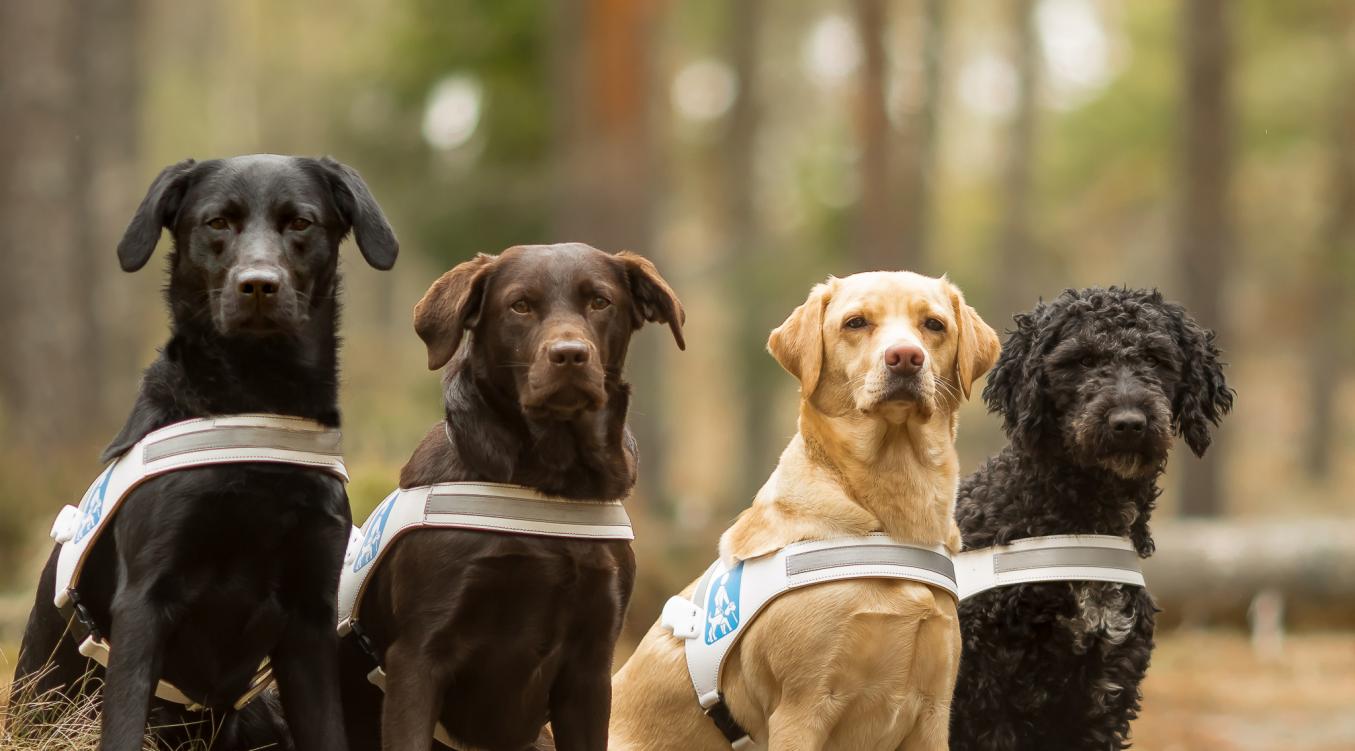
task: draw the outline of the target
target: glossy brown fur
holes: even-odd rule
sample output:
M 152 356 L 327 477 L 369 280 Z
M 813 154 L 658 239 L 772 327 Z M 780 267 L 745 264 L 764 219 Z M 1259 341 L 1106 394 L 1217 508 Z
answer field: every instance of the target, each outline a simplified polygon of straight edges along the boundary
M 635 562 L 629 543 L 569 540 L 457 530 L 421 530 L 402 538 L 374 575 L 363 604 L 362 625 L 383 654 L 388 684 L 383 717 L 380 693 L 365 683 L 371 663 L 349 638 L 343 648 L 345 699 L 351 742 L 354 749 L 427 749 L 436 720 L 463 746 L 489 750 L 529 748 L 550 719 L 559 749 L 605 749 L 609 711 L 612 652 L 634 582 Z M 681 347 L 681 304 L 648 260 L 629 254 L 608 255 L 582 244 L 512 248 L 497 257 L 479 255 L 440 278 L 415 309 L 415 329 L 428 345 L 430 369 L 449 363 L 444 374 L 445 421 L 432 426 L 401 473 L 401 487 L 462 480 L 515 483 L 560 497 L 592 500 L 621 498 L 628 493 L 636 477 L 636 448 L 625 422 L 630 390 L 620 377 L 630 337 L 645 321 L 667 322 Z M 587 343 L 588 363 L 575 367 L 551 366 L 548 350 L 562 341 Z M 519 300 L 530 300 L 528 313 L 513 310 Z

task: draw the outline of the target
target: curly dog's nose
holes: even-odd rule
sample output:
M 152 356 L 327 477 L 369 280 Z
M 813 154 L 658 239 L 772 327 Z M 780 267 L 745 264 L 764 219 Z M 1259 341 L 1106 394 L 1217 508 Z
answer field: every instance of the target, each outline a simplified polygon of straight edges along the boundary
M 926 354 L 919 346 L 912 344 L 897 344 L 886 349 L 884 356 L 885 364 L 891 372 L 901 375 L 911 375 L 917 373 L 926 362 Z
M 1147 419 L 1145 413 L 1137 408 L 1118 408 L 1110 412 L 1108 419 L 1111 430 L 1119 437 L 1130 438 L 1142 435 L 1147 427 Z

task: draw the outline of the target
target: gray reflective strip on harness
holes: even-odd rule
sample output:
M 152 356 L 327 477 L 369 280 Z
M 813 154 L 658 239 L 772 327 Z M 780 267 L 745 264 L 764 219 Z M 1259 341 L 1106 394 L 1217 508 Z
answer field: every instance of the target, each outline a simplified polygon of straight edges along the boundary
M 1138 554 L 1130 540 L 1113 536 L 1095 535 L 1057 535 L 1016 540 L 1007 545 L 963 552 L 955 557 L 961 600 L 996 587 L 1027 583 L 1067 581 L 1103 581 L 1144 587 L 1145 583 Z
M 664 607 L 660 623 L 685 643 L 685 655 L 690 678 L 700 704 L 737 750 L 760 748 L 732 718 L 719 690 L 720 676 L 725 658 L 759 613 L 775 598 L 793 589 L 824 582 L 868 578 L 887 578 L 921 582 L 957 596 L 956 571 L 945 548 L 901 544 L 880 533 L 862 536 L 795 543 L 771 554 L 737 563 L 731 568 L 716 560 L 695 587 L 692 600 L 673 596 Z
M 522 486 L 494 483 L 458 482 L 395 490 L 374 509 L 362 527 L 353 529 L 341 576 L 338 599 L 338 632 L 342 637 L 354 633 L 360 640 L 366 638 L 358 623 L 361 602 L 371 576 L 394 543 L 407 531 L 432 528 L 466 529 L 508 534 L 604 541 L 632 541 L 634 537 L 629 518 L 620 501 L 584 501 L 553 498 Z M 367 678 L 384 691 L 385 673 L 379 663 Z M 435 739 L 449 747 L 455 745 L 439 722 L 435 730 Z M 371 657 L 379 662 L 377 647 L 369 644 Z
M 238 463 L 281 463 L 327 472 L 346 482 L 348 477 L 340 452 L 341 432 L 307 419 L 275 415 L 248 414 L 186 420 L 151 432 L 107 466 L 83 496 L 79 507 L 67 506 L 59 513 L 50 534 L 61 545 L 57 565 L 54 604 L 70 621 L 82 654 L 106 666 L 110 646 L 100 633 L 83 627 L 89 615 L 81 611 L 77 592 L 81 572 L 98 538 L 128 494 L 143 482 L 158 475 L 189 468 Z M 265 659 L 242 696 L 234 703 L 238 709 L 272 684 L 271 669 Z M 156 697 L 195 709 L 205 709 L 163 679 L 156 687 Z

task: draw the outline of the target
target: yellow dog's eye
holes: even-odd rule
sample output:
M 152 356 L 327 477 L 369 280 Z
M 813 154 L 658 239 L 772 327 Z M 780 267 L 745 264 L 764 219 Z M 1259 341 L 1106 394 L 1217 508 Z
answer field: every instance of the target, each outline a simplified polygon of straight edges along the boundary
M 944 332 L 946 328 L 944 322 L 936 318 L 927 318 L 923 325 L 929 330 L 935 332 Z
M 229 228 L 229 223 L 225 218 L 219 217 L 215 217 L 207 222 L 207 226 L 215 230 L 224 230 Z
M 850 318 L 845 321 L 844 326 L 849 329 L 860 329 L 866 327 L 868 324 L 867 320 L 862 316 L 857 315 Z
M 603 310 L 611 306 L 611 301 L 605 297 L 599 296 L 594 296 L 589 303 L 592 310 L 599 311 Z
M 525 300 L 519 300 L 511 304 L 510 308 L 513 312 L 521 314 L 528 314 L 531 310 L 531 305 Z

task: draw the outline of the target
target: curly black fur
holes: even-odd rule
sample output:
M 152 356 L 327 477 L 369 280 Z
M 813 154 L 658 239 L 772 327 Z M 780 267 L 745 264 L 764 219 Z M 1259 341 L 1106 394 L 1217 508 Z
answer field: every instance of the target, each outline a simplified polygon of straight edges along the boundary
M 1209 447 L 1212 429 L 1233 404 L 1233 391 L 1226 385 L 1213 334 L 1197 325 L 1180 305 L 1165 302 L 1159 292 L 1111 287 L 1070 291 L 1019 316 L 983 394 L 990 410 L 1001 415 L 1011 444 L 960 484 L 956 514 L 966 550 L 1004 544 L 1019 538 L 1072 533 L 1125 536 L 1145 558 L 1155 550 L 1147 523 L 1160 491 L 1156 485 L 1176 433 L 1200 456 Z M 1125 585 L 1091 582 L 1030 584 L 994 589 L 965 600 L 960 609 L 964 649 L 953 703 L 951 748 L 1008 751 L 1019 749 L 1120 749 L 1128 747 L 1130 724 L 1140 710 L 1140 688 L 1153 646 L 1155 603 L 1147 590 Z

